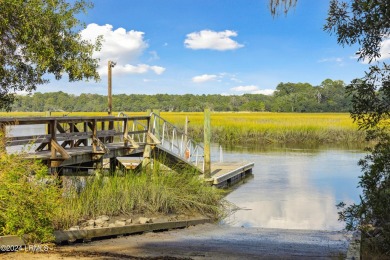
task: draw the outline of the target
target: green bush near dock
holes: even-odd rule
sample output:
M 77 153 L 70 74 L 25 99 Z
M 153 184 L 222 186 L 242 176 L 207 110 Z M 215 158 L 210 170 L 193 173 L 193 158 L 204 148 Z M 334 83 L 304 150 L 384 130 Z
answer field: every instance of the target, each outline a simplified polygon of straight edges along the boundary
M 61 191 L 58 186 L 56 177 L 47 175 L 48 168 L 37 161 L 23 159 L 23 154 L 9 154 L 2 152 L 0 154 L 0 235 L 13 235 L 24 236 L 26 242 L 36 243 L 39 242 L 48 242 L 54 239 L 53 234 L 54 229 L 53 224 L 54 217 L 57 213 L 61 205 Z M 5 152 L 4 141 L 0 132 L 0 150 Z

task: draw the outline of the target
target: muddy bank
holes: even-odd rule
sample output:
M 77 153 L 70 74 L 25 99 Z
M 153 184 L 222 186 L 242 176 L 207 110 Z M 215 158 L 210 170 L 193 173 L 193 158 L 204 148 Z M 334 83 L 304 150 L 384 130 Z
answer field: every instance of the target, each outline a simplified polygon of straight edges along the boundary
M 126 236 L 117 238 L 94 241 L 88 243 L 59 246 L 48 253 L 33 254 L 24 252 L 3 255 L 6 259 L 20 259 L 25 257 L 39 259 L 168 259 L 310 259 L 341 259 L 345 257 L 351 236 L 343 232 L 333 231 L 291 230 L 254 228 L 242 228 L 211 224 L 205 224 L 187 228 L 157 233 L 153 232 L 137 235 Z

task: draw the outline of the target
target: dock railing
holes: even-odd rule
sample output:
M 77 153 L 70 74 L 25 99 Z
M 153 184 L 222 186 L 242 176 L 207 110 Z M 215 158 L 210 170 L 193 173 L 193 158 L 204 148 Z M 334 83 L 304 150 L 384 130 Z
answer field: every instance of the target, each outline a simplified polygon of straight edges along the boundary
M 154 136 L 161 141 L 161 146 L 182 159 L 192 164 L 197 167 L 203 171 L 204 169 L 204 149 L 202 145 L 190 137 L 177 127 L 171 123 L 164 119 L 158 115 L 152 112 L 150 115 L 151 121 L 151 130 Z
M 137 148 L 141 145 L 146 145 L 151 133 L 154 138 L 159 141 L 157 145 L 161 148 L 203 171 L 204 169 L 204 149 L 202 145 L 198 143 L 173 124 L 167 121 L 155 113 L 143 116 L 130 116 L 120 112 L 117 117 L 111 116 L 81 117 L 36 117 L 0 118 L 0 129 L 5 130 L 7 139 L 6 144 L 7 147 L 23 146 L 33 144 L 33 150 L 28 153 L 50 152 L 50 155 L 46 158 L 56 165 L 71 157 L 69 150 L 75 151 L 79 147 L 90 147 L 90 152 L 95 155 L 110 153 L 110 147 L 115 144 L 116 149 L 120 146 L 124 148 Z M 25 132 L 17 130 L 18 126 L 35 125 L 41 130 L 39 132 L 29 131 Z
M 115 142 L 114 139 L 120 138 L 123 142 L 123 147 L 135 147 L 145 142 L 146 136 L 149 130 L 150 120 L 149 116 L 118 117 L 108 116 L 101 116 L 99 117 L 38 117 L 0 118 L 0 129 L 6 133 L 6 147 L 31 145 L 29 144 L 35 144 L 35 152 L 45 151 L 46 150 L 51 151 L 51 160 L 61 159 L 60 160 L 68 159 L 69 155 L 66 150 L 72 148 L 87 146 L 92 146 L 92 153 L 105 153 L 109 152 L 106 144 Z M 43 126 L 41 128 L 45 134 L 35 134 L 30 132 L 18 131 L 18 127 L 29 125 Z

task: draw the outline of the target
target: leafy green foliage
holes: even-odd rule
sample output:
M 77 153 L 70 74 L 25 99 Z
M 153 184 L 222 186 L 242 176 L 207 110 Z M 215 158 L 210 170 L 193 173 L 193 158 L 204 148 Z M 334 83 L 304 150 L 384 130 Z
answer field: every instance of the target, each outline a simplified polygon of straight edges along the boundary
M 348 91 L 352 97 L 352 113 L 351 111 L 352 118 L 358 122 L 361 128 L 374 128 L 383 121 L 389 118 L 390 114 L 390 66 L 386 64 L 383 64 L 383 68 L 376 66 L 371 66 L 370 69 L 362 79 L 354 79 L 347 88 Z
M 81 12 L 85 12 L 92 5 L 82 0 L 74 1 L 72 5 L 64 0 L 33 0 L 29 1 L 19 0 L 2 0 L 0 6 L 0 107 L 9 110 L 14 98 L 14 91 L 25 91 L 30 92 L 36 89 L 37 85 L 49 82 L 44 78 L 44 74 L 53 74 L 58 80 L 66 73 L 71 81 L 78 81 L 84 79 L 100 79 L 97 71 L 98 61 L 92 57 L 93 51 L 101 45 L 98 38 L 96 46 L 82 39 L 77 30 L 84 25 L 75 16 Z
M 386 254 L 390 254 L 390 167 L 390 136 L 388 132 L 388 128 L 383 128 L 370 131 L 368 137 L 379 139 L 379 142 L 372 148 L 367 149 L 370 153 L 363 159 L 359 161 L 363 174 L 360 178 L 359 186 L 363 189 L 363 196 L 360 197 L 360 203 L 351 205 L 347 207 L 343 202 L 338 206 L 343 210 L 339 212 L 340 220 L 346 221 L 348 231 L 358 229 L 363 231 L 369 246 L 374 251 L 378 251 Z
M 390 1 L 376 0 L 351 0 L 347 1 L 337 0 L 331 0 L 324 30 L 336 34 L 338 43 L 344 46 L 357 44 L 360 48 L 357 54 L 360 61 L 377 64 L 371 66 L 363 78 L 353 80 L 347 89 L 352 99 L 352 106 L 351 117 L 359 123 L 360 128 L 368 130 L 368 139 L 376 139 L 377 145 L 372 149 L 367 150 L 372 153 L 358 163 L 362 168 L 363 174 L 360 178 L 359 186 L 363 188 L 363 194 L 360 199 L 360 204 L 354 204 L 348 207 L 343 202 L 338 205 L 342 209 L 339 213 L 340 219 L 346 221 L 348 229 L 361 229 L 368 237 L 371 249 L 382 254 L 390 255 L 390 164 L 390 134 L 389 129 L 390 101 L 390 66 L 380 62 L 382 42 L 390 36 Z M 286 14 L 291 5 L 290 1 L 284 1 L 270 0 L 271 12 L 274 16 L 277 7 L 284 4 Z M 293 1 L 295 6 L 297 1 Z
M 390 9 L 388 1 L 378 0 L 341 1 L 337 0 L 332 0 L 330 4 L 327 21 L 323 29 L 331 33 L 335 33 L 337 36 L 338 43 L 342 45 L 350 45 L 357 44 L 361 47 L 358 53 L 359 59 L 367 59 L 371 62 L 372 60 L 381 56 L 380 52 L 382 40 L 390 34 Z
M 57 186 L 55 178 L 47 175 L 48 168 L 36 161 L 23 159 L 23 154 L 8 154 L 4 151 L 0 155 L 0 235 L 13 235 L 24 236 L 30 242 L 48 242 L 53 240 L 53 226 L 52 222 L 60 203 L 60 199 L 61 193 Z M 0 138 L 0 149 L 4 147 L 4 143 L 3 138 Z
M 358 185 L 364 189 L 359 204 L 354 204 L 347 207 L 343 202 L 339 205 L 342 209 L 339 213 L 340 219 L 345 220 L 347 224 L 347 228 L 352 230 L 359 229 L 363 231 L 370 248 L 379 253 L 390 255 L 390 136 L 388 119 L 390 114 L 390 67 L 385 63 L 380 63 L 382 42 L 390 35 L 390 6 L 388 1 L 375 0 L 345 1 L 331 0 L 329 14 L 324 29 L 331 33 L 336 33 L 339 44 L 344 45 L 358 44 L 360 48 L 358 53 L 359 60 L 367 61 L 371 64 L 375 62 L 362 78 L 353 80 L 347 89 L 352 98 L 352 106 L 351 117 L 359 123 L 360 128 L 367 130 L 367 139 L 376 139 L 377 145 L 373 148 L 367 150 L 371 153 L 359 162 L 363 172 Z

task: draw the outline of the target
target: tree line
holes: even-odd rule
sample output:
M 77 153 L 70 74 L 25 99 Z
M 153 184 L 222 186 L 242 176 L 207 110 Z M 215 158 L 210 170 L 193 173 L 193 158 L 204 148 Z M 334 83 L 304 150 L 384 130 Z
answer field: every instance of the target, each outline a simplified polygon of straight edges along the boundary
M 150 95 L 136 94 L 132 94 L 128 95 L 124 94 L 113 95 L 113 111 L 144 111 L 151 108 L 163 111 L 188 112 L 197 112 L 209 108 L 214 111 L 258 111 L 281 112 L 346 112 L 350 110 L 351 106 L 350 98 L 345 95 L 345 85 L 343 81 L 337 80 L 326 79 L 318 86 L 313 86 L 308 83 L 281 83 L 277 86 L 273 95 L 254 94 L 234 95 L 225 96 L 216 94 L 208 95 L 199 95 L 187 94 L 183 95 L 161 94 Z M 58 92 L 43 93 L 37 92 L 33 95 L 23 96 L 21 95 L 17 96 L 12 106 L 13 111 L 37 112 L 48 111 L 70 111 L 74 112 L 81 111 L 90 112 L 94 111 L 98 112 L 107 111 L 107 96 L 96 94 L 86 94 L 74 95 L 60 91 Z

